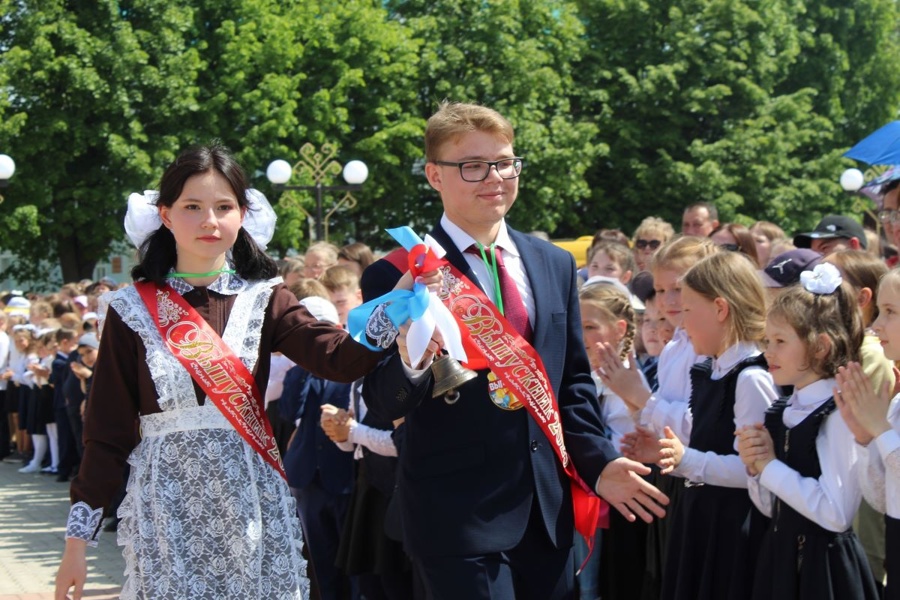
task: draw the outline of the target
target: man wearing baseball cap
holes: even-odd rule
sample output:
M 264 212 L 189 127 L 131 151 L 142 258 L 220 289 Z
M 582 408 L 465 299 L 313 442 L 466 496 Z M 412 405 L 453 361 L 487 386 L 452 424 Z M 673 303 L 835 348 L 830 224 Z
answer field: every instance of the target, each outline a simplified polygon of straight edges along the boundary
M 798 234 L 794 238 L 794 245 L 798 248 L 809 248 L 822 254 L 826 255 L 838 250 L 845 249 L 864 250 L 868 247 L 864 229 L 857 221 L 850 217 L 842 215 L 828 215 L 821 220 L 812 232 Z

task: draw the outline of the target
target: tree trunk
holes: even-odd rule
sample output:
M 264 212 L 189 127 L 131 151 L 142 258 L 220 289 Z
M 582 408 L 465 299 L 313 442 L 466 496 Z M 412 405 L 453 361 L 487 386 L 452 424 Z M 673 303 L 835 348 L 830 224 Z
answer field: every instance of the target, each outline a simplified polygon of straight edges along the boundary
M 97 262 L 97 258 L 92 258 L 85 256 L 78 239 L 77 235 L 73 234 L 63 238 L 58 241 L 58 255 L 59 261 L 62 271 L 63 282 L 75 282 L 85 279 L 93 279 L 93 272 Z

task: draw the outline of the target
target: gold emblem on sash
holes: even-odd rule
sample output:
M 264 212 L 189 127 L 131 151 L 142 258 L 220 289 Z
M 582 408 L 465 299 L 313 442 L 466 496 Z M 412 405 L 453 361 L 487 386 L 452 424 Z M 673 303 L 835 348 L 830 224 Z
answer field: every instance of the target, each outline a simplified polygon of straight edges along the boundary
M 503 382 L 499 380 L 493 372 L 489 372 L 488 375 L 489 394 L 492 401 L 496 406 L 504 410 L 514 411 L 523 408 L 523 403 L 504 386 Z

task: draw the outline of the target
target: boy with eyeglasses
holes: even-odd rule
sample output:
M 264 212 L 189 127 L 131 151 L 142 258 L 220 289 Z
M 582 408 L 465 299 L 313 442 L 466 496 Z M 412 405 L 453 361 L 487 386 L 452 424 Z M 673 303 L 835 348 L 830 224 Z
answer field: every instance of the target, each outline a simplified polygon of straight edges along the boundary
M 650 469 L 621 457 L 605 436 L 582 338 L 575 262 L 569 253 L 509 227 L 504 219 L 516 200 L 524 160 L 513 152 L 513 127 L 495 110 L 477 105 L 445 102 L 428 121 L 425 138 L 427 182 L 440 194 L 445 214 L 429 234 L 446 250 L 445 296 L 452 307 L 472 300 L 502 341 L 513 339 L 516 347 L 499 360 L 488 352 L 473 353 L 468 359 L 479 376 L 457 387 L 458 397 L 432 397 L 434 379 L 429 359 L 410 365 L 404 327 L 397 339 L 397 348 L 365 381 L 363 394 L 371 411 L 391 421 L 405 416 L 398 482 L 404 541 L 434 600 L 508 598 L 543 600 L 571 598 L 574 591 L 573 532 L 576 522 L 572 488 L 580 499 L 580 481 L 629 518 L 663 516 L 666 497 L 639 477 Z M 363 297 L 370 298 L 391 287 L 401 272 L 385 258 L 370 266 L 363 275 Z M 534 388 L 515 387 L 523 378 L 536 383 Z M 469 329 L 473 336 L 485 336 L 485 327 Z M 508 376 L 510 363 L 518 363 L 516 378 Z M 552 415 L 547 427 L 536 417 Z M 547 377 L 539 382 L 541 362 Z M 519 362 L 524 352 L 533 362 Z

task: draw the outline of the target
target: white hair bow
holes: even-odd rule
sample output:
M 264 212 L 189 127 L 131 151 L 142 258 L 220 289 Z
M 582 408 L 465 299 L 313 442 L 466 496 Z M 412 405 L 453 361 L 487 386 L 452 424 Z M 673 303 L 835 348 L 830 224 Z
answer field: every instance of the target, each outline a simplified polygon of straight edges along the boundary
M 803 271 L 800 275 L 800 282 L 806 290 L 812 293 L 821 295 L 833 293 L 842 283 L 842 278 L 839 270 L 832 263 L 820 263 L 811 271 Z

